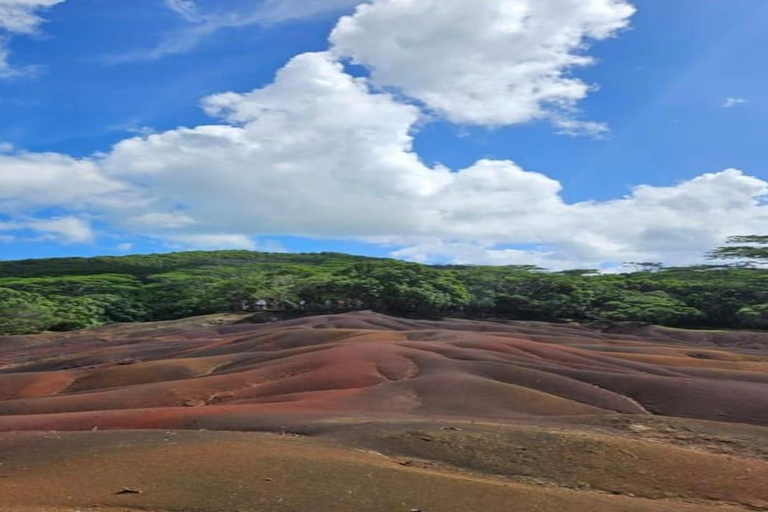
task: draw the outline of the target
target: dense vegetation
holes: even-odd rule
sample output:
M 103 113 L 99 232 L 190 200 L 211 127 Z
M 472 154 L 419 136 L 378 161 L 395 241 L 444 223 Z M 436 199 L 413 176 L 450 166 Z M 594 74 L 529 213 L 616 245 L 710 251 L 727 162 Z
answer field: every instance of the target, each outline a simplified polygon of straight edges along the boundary
M 427 317 L 445 315 L 553 321 L 570 320 L 633 321 L 692 328 L 768 328 L 768 271 L 747 265 L 664 268 L 655 264 L 637 264 L 638 270 L 623 274 L 601 274 L 591 271 L 548 272 L 534 267 L 432 266 L 331 253 L 309 254 L 273 254 L 243 251 L 219 251 L 137 256 L 14 261 L 0 262 L 0 333 L 16 334 L 84 328 L 108 323 L 171 319 L 240 309 L 244 301 L 267 300 L 271 308 L 322 311 L 328 309 L 370 309 L 395 315 Z M 716 257 L 768 259 L 761 240 L 741 238 L 733 242 L 748 244 L 721 249 Z

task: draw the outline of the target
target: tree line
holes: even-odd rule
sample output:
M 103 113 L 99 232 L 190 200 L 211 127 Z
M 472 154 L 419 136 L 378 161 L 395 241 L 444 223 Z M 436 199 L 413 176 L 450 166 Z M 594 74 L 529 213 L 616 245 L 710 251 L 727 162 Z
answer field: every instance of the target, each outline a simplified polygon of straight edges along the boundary
M 638 322 L 689 328 L 768 329 L 768 271 L 753 263 L 768 261 L 768 237 L 735 237 L 730 244 L 711 253 L 711 259 L 737 259 L 736 265 L 717 264 L 667 268 L 655 263 L 637 263 L 626 273 L 607 274 L 589 270 L 549 271 L 531 266 L 430 266 L 387 259 L 369 258 L 332 253 L 304 254 L 274 254 L 245 251 L 192 252 L 135 256 L 12 261 L 0 262 L 0 334 L 20 334 L 81 329 L 110 323 L 165 320 L 239 310 L 244 302 L 265 301 L 274 308 L 316 310 L 339 304 L 400 316 L 419 317 L 457 316 L 516 320 Z

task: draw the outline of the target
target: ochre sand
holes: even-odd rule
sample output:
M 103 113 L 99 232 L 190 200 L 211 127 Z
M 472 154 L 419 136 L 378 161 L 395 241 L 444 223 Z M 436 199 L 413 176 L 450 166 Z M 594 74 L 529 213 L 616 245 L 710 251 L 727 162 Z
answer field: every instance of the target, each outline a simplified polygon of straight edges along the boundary
M 115 326 L 79 333 L 0 338 L 0 511 L 102 511 L 123 510 L 216 512 L 325 511 L 667 511 L 764 510 L 768 506 L 768 334 L 695 332 L 648 327 L 602 332 L 578 325 L 404 320 L 363 312 L 259 325 L 208 318 L 151 324 Z M 142 491 L 117 495 L 124 487 Z

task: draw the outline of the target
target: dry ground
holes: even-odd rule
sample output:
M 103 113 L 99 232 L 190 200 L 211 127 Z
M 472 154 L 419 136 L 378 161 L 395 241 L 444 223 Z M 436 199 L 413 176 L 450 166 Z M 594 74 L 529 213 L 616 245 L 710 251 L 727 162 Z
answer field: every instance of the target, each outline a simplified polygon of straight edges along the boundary
M 316 512 L 441 511 L 695 511 L 768 510 L 768 334 L 694 332 L 655 328 L 602 332 L 576 325 L 528 323 L 501 324 L 455 320 L 439 322 L 401 320 L 371 313 L 356 313 L 257 325 L 213 317 L 155 324 L 115 326 L 80 333 L 0 338 L 0 511 Z

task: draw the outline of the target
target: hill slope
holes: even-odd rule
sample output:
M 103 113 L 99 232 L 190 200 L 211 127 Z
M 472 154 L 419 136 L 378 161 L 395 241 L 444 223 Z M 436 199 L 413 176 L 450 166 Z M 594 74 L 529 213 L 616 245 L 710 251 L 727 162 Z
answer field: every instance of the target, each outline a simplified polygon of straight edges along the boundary
M 491 510 L 507 511 L 512 503 L 528 511 L 729 511 L 768 507 L 768 470 L 768 344 L 764 335 L 736 333 L 699 333 L 648 327 L 634 333 L 606 333 L 575 325 L 517 322 L 506 324 L 460 320 L 418 321 L 363 312 L 312 317 L 272 324 L 242 323 L 242 317 L 206 317 L 181 321 L 106 327 L 85 332 L 0 338 L 0 511 L 132 510 L 221 512 L 234 510 L 289 511 Z
M 429 415 L 492 419 L 612 414 L 651 414 L 737 422 L 768 426 L 768 358 L 762 349 L 729 350 L 712 343 L 712 334 L 701 334 L 702 346 L 692 337 L 670 337 L 675 331 L 649 331 L 643 339 L 634 335 L 605 333 L 573 325 L 518 323 L 508 325 L 468 321 L 414 321 L 367 312 L 304 318 L 275 324 L 206 326 L 189 323 L 110 327 L 72 335 L 6 339 L 0 346 L 4 368 L 0 372 L 0 430 L 109 427 L 138 428 L 183 428 L 189 425 L 239 429 L 265 415 L 296 414 L 358 415 L 362 414 Z M 720 345 L 743 341 L 739 335 L 720 334 Z

